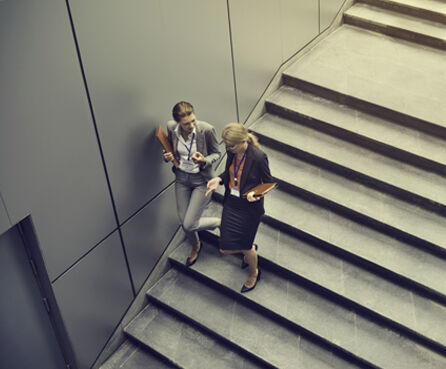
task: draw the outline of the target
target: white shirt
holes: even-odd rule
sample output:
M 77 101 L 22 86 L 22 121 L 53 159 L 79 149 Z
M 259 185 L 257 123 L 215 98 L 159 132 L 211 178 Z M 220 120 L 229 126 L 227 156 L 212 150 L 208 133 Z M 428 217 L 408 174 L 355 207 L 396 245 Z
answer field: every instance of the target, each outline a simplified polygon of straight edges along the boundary
M 196 126 L 188 137 L 186 142 L 180 132 L 180 127 L 178 124 L 174 131 L 178 138 L 178 143 L 177 150 L 180 157 L 179 164 L 179 168 L 184 171 L 188 173 L 198 173 L 200 170 L 200 166 L 198 163 L 194 163 L 191 158 L 193 154 L 197 151 L 197 146 L 196 141 L 197 137 L 196 130 Z M 193 143 L 192 141 L 192 137 L 194 137 Z M 190 149 L 190 154 L 188 150 L 188 149 Z

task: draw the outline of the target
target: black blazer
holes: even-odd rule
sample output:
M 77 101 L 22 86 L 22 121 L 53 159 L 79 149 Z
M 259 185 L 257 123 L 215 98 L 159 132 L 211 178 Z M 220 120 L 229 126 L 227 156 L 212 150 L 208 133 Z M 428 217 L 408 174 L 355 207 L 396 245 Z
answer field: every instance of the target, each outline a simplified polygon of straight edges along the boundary
M 240 194 L 247 192 L 254 187 L 262 183 L 269 183 L 274 181 L 271 175 L 267 156 L 263 151 L 249 144 L 247 150 L 243 170 L 240 179 Z M 230 192 L 229 185 L 230 178 L 229 175 L 229 168 L 233 162 L 234 158 L 234 153 L 228 152 L 225 171 L 219 175 L 225 187 L 225 201 Z M 245 198 L 245 201 L 252 205 L 260 214 L 264 214 L 264 200 L 263 198 L 258 201 L 250 203 Z

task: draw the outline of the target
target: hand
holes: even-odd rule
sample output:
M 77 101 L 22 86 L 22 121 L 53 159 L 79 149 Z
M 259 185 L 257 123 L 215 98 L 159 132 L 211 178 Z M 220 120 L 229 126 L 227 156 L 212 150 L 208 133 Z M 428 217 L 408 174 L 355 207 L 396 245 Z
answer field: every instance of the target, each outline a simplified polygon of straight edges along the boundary
M 215 191 L 218 187 L 221 181 L 221 178 L 219 177 L 214 177 L 214 178 L 207 182 L 207 190 L 205 194 L 205 198 L 206 197 L 211 193 Z
M 257 196 L 253 195 L 256 193 L 253 191 L 252 191 L 247 194 L 247 200 L 250 202 L 254 202 L 260 200 L 260 198 L 263 196 Z
M 205 163 L 206 161 L 205 157 L 199 152 L 195 152 L 191 157 L 195 164 L 196 163 Z
M 174 157 L 173 153 L 169 152 L 167 152 L 164 150 L 163 149 L 163 154 L 164 160 L 170 162 L 174 160 Z

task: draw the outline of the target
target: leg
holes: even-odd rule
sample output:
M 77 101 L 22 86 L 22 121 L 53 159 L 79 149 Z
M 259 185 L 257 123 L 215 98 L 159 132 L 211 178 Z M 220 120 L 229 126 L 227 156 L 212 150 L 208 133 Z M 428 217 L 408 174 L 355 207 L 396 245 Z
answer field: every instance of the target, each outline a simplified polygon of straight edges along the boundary
M 197 232 L 202 230 L 213 229 L 219 227 L 221 221 L 220 218 L 214 217 L 201 217 L 204 210 L 210 199 L 205 197 L 206 188 L 205 184 L 201 184 L 193 188 L 188 206 L 184 217 L 183 224 L 184 229 L 188 232 L 193 233 L 195 238 L 195 242 L 199 241 L 198 233 Z
M 243 286 L 241 292 L 247 292 L 253 289 L 256 285 L 256 284 L 260 277 L 261 272 L 258 267 L 258 259 L 256 250 L 253 248 L 250 250 L 244 250 L 244 256 L 249 266 L 249 275 L 247 280 Z
M 196 245 L 197 241 L 193 232 L 189 232 L 184 225 L 186 215 L 189 205 L 192 193 L 193 188 L 184 181 L 178 176 L 175 185 L 177 212 L 179 219 L 188 240 L 191 245 Z

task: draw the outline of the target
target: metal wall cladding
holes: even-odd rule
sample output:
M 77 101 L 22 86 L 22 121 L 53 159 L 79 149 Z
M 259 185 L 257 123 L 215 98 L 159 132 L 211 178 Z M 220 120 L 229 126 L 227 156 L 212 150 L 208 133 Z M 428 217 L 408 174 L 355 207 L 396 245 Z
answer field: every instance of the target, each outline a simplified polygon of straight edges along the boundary
M 5 205 L 2 198 L 1 191 L 0 194 L 0 235 L 1 235 L 11 227 L 12 225 L 9 218 Z
M 129 282 L 128 274 L 118 233 L 116 231 L 108 238 L 93 250 L 84 258 L 53 284 L 54 292 L 71 342 L 73 346 L 80 369 L 90 367 L 121 318 L 133 297 Z
M 124 2 L 113 0 L 106 3 L 82 0 L 71 3 L 73 16 L 101 139 L 120 221 L 124 221 L 172 180 L 170 168 L 161 161 L 161 149 L 154 137 L 155 127 L 170 120 L 173 105 L 180 100 L 190 101 L 194 105 L 197 118 L 216 125 L 219 136 L 223 126 L 236 117 L 226 2 L 202 0 L 182 1 L 163 0 L 156 1 L 132 0 Z
M 232 34 L 237 92 L 240 116 L 240 121 L 245 121 L 255 104 L 282 63 L 295 53 L 318 34 L 319 15 L 318 10 L 318 0 L 246 0 L 242 1 L 234 0 L 229 0 L 230 16 Z
M 125 243 L 130 267 L 136 291 L 140 289 L 143 283 L 148 276 L 171 239 L 179 225 L 179 221 L 177 216 L 174 190 L 174 186 L 170 186 L 168 190 L 163 193 L 122 227 L 123 238 Z
M 320 0 L 320 32 L 321 32 L 328 28 L 336 16 L 339 10 L 343 4 L 345 0 Z
M 51 280 L 55 278 L 108 234 L 116 227 L 105 177 L 80 70 L 65 3 L 54 0 L 45 0 L 37 2 L 18 0 L 0 2 L 0 43 L 1 47 L 0 66 L 0 176 L 2 183 L 1 190 L 13 224 L 32 213 Z

